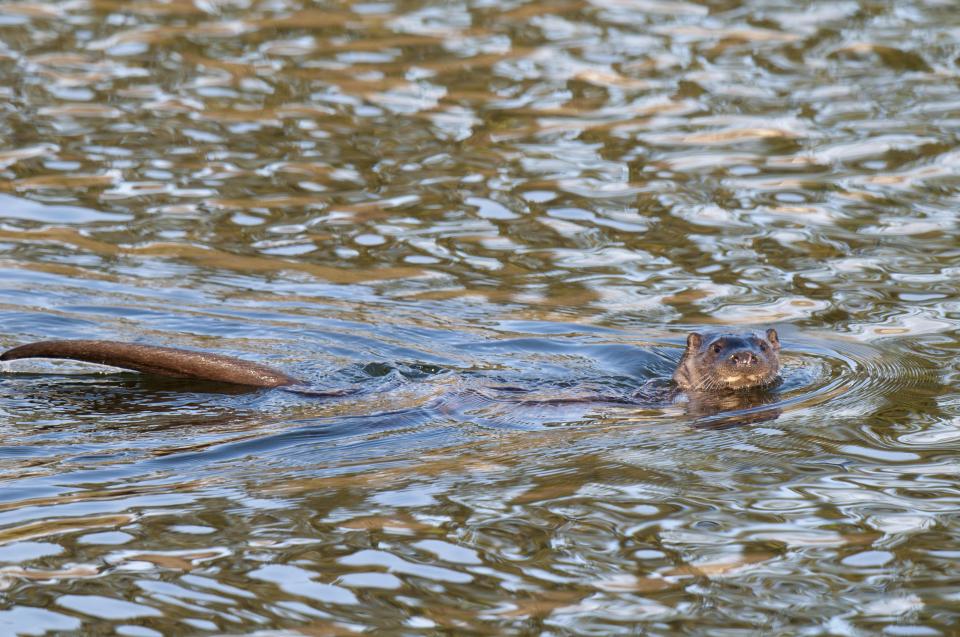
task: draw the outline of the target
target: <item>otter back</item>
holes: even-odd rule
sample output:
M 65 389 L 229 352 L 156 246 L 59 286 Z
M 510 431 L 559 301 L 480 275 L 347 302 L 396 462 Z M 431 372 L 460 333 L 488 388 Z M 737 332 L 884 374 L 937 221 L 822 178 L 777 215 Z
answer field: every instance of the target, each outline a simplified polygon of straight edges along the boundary
M 98 340 L 56 340 L 33 343 L 14 348 L 0 355 L 0 360 L 5 361 L 29 358 L 43 358 L 66 359 L 93 363 L 175 378 L 188 378 L 238 384 L 259 387 L 279 387 L 299 384 L 299 380 L 271 367 L 227 356 L 175 348 Z

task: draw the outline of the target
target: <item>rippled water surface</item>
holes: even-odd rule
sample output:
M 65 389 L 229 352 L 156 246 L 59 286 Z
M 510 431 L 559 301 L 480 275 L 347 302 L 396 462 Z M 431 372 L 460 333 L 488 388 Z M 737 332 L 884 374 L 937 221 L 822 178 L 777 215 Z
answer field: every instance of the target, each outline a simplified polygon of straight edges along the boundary
M 960 620 L 960 395 L 957 391 L 960 299 L 960 14 L 953 0 L 567 0 L 545 1 L 66 0 L 0 3 L 0 348 L 48 338 L 104 338 L 212 350 L 271 364 L 306 378 L 315 390 L 360 389 L 354 396 L 333 398 L 279 390 L 248 390 L 39 361 L 8 363 L 0 374 L 0 634 L 542 635 L 953 635 Z M 643 389 L 665 385 L 690 330 L 777 328 L 783 342 L 783 383 L 775 391 L 708 404 Z

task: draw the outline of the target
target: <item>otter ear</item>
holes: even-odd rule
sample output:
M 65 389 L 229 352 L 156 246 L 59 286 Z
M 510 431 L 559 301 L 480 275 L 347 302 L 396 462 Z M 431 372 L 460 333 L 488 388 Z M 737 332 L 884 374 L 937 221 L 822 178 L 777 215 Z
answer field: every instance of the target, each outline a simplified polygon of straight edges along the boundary
M 699 333 L 693 332 L 688 335 L 687 340 L 687 351 L 693 352 L 699 349 L 702 343 L 702 337 Z
M 776 329 L 771 328 L 766 331 L 766 339 L 770 342 L 772 346 L 775 351 L 779 351 L 780 347 L 780 343 Z

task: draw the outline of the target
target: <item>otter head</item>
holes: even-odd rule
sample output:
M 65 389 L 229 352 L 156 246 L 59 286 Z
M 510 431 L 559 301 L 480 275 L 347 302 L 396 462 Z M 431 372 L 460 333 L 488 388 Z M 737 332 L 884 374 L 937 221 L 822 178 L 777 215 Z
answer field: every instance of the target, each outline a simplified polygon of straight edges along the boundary
M 742 334 L 706 334 L 692 333 L 688 336 L 686 349 L 673 377 L 678 386 L 685 391 L 702 391 L 735 390 L 764 387 L 774 384 L 778 379 L 780 343 L 775 329 L 768 329 L 763 337 L 752 333 Z

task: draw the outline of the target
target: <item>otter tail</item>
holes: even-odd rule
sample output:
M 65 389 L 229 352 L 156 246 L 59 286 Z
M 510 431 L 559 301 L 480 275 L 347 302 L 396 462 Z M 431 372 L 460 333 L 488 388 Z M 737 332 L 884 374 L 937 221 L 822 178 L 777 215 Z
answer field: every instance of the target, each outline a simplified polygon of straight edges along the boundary
M 32 343 L 13 348 L 0 355 L 0 362 L 26 358 L 68 359 L 105 365 L 168 377 L 204 380 L 259 387 L 281 387 L 301 384 L 299 380 L 271 367 L 217 354 L 173 348 L 100 340 L 56 340 Z

